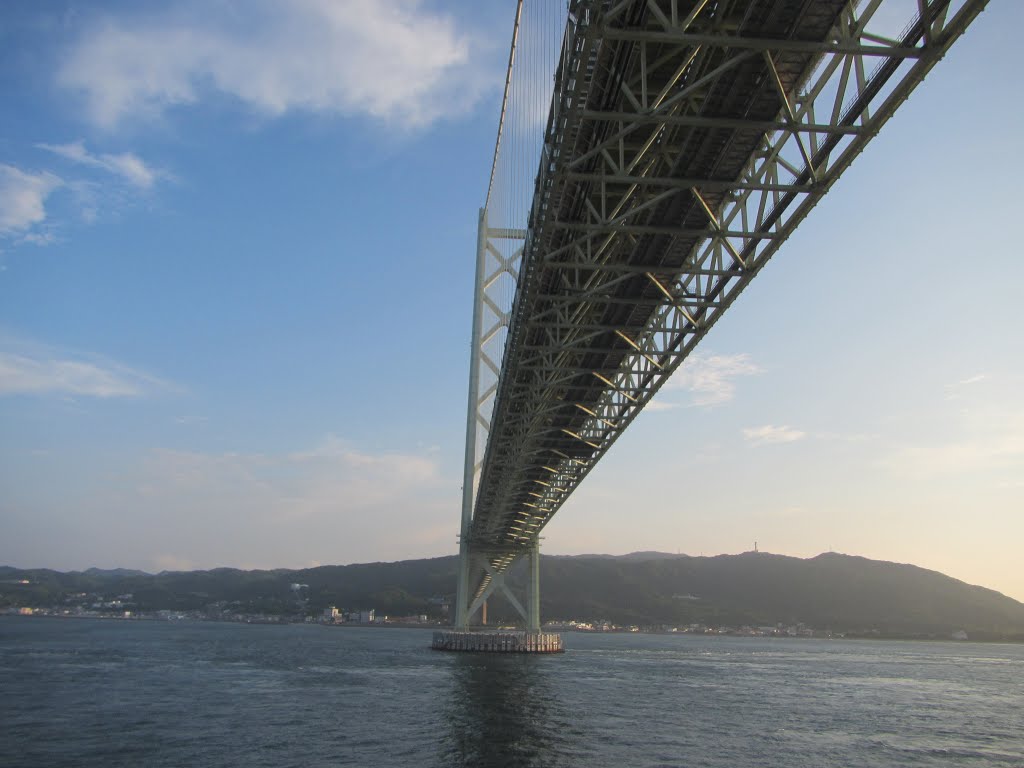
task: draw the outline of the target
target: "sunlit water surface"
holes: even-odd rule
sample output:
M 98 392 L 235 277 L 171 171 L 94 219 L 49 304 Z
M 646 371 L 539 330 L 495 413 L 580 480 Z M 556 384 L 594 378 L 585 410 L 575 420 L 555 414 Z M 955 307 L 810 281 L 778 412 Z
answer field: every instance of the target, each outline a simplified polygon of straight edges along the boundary
M 871 766 L 1024 766 L 1024 646 L 940 643 L 566 634 L 564 656 L 537 657 L 449 654 L 429 650 L 430 631 L 339 627 L 140 622 L 0 617 L 0 766 L 307 766 L 378 765 L 415 766 Z

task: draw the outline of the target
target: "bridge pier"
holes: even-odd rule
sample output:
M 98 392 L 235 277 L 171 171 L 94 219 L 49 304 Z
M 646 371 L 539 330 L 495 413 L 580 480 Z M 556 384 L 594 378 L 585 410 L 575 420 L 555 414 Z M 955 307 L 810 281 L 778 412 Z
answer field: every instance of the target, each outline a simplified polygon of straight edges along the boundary
M 498 571 L 485 555 L 474 553 L 470 547 L 461 548 L 459 587 L 468 588 L 470 574 L 481 564 L 489 579 L 484 587 L 469 601 L 469 589 L 459 592 L 457 599 L 455 628 L 434 633 L 432 648 L 436 650 L 499 653 L 560 653 L 564 651 L 560 634 L 542 632 L 540 616 L 540 561 L 539 542 L 535 540 L 526 550 L 518 553 L 512 563 L 521 558 L 526 558 L 527 576 L 525 607 L 504 581 L 508 570 Z M 482 623 L 486 624 L 486 600 L 499 591 L 516 610 L 525 624 L 525 631 L 483 630 L 473 626 L 474 617 L 480 616 Z
M 555 633 L 506 631 L 488 632 L 456 631 L 438 631 L 433 634 L 432 646 L 434 650 L 469 652 L 547 654 L 564 652 L 561 635 Z

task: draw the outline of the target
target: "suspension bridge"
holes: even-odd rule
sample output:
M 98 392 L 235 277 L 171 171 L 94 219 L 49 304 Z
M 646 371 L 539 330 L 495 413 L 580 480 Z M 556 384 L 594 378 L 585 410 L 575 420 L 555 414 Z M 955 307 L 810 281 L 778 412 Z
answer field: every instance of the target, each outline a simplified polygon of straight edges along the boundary
M 491 177 L 479 220 L 455 630 L 466 630 L 478 621 L 489 597 L 499 591 L 520 615 L 528 633 L 540 633 L 539 537 L 541 531 L 654 395 L 983 9 L 988 0 L 572 0 L 568 3 L 518 2 Z M 527 589 L 521 600 L 505 581 L 509 570 L 521 557 L 527 560 Z

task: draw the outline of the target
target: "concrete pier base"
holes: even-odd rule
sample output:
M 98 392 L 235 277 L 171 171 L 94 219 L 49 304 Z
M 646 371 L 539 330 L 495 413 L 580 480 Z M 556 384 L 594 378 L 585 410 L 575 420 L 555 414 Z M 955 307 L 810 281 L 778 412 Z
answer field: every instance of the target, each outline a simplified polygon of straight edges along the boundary
M 432 645 L 433 650 L 452 651 L 502 653 L 563 653 L 562 636 L 556 633 L 513 631 L 492 631 L 484 632 L 447 630 L 449 631 L 434 631 Z

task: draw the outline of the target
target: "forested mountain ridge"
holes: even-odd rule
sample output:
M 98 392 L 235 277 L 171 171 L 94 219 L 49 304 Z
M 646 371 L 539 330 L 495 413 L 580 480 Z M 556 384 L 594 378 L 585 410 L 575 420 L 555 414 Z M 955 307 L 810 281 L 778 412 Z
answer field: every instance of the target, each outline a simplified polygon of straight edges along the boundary
M 1024 604 L 996 592 L 914 566 L 832 553 L 805 559 L 762 553 L 697 557 L 651 552 L 626 555 L 543 556 L 541 567 L 542 616 L 546 620 L 602 620 L 625 625 L 766 625 L 803 623 L 809 626 L 841 632 L 944 636 L 963 628 L 973 637 L 1024 638 Z M 318 613 L 330 605 L 352 610 L 375 608 L 379 613 L 443 615 L 443 601 L 452 599 L 458 565 L 456 556 L 428 559 L 287 570 L 244 571 L 230 568 L 153 574 L 118 569 L 63 573 L 45 569 L 0 568 L 0 607 L 59 605 L 84 594 L 107 598 L 130 595 L 126 602 L 138 611 L 191 610 L 228 605 L 234 610 L 276 614 Z M 491 621 L 513 618 L 501 598 L 491 600 Z M 521 568 L 509 576 L 513 586 L 522 580 Z

